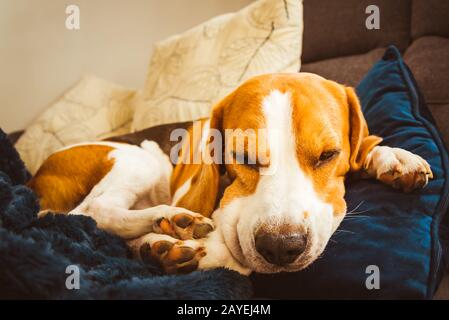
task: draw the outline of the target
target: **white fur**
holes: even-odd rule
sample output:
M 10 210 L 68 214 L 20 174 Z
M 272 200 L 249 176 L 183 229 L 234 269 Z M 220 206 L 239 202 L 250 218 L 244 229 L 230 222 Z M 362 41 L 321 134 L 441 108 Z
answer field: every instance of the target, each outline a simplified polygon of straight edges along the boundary
M 169 204 L 171 200 L 169 184 L 172 168 L 168 158 L 162 151 L 155 142 L 143 141 L 141 147 L 119 143 L 91 143 L 93 144 L 108 145 L 115 148 L 109 154 L 109 158 L 115 160 L 112 169 L 91 191 L 82 202 L 68 214 L 81 214 L 90 216 L 95 219 L 100 227 L 126 238 L 142 235 L 140 230 L 150 229 L 150 223 L 144 223 L 146 212 L 137 211 L 131 220 L 129 209 L 138 209 L 152 207 L 159 205 Z M 167 210 L 160 210 L 158 212 L 166 212 Z
M 387 173 L 392 170 L 400 171 L 401 174 L 405 174 L 415 172 L 430 172 L 430 167 L 426 161 L 418 155 L 412 153 L 406 150 L 398 148 L 394 148 L 386 146 L 375 146 L 368 155 L 364 165 L 366 172 L 377 179 L 383 174 Z
M 207 239 L 199 240 L 203 245 L 206 249 L 207 254 L 204 258 L 200 260 L 199 265 L 199 269 L 210 269 L 220 267 L 224 267 L 238 272 L 245 275 L 249 275 L 253 271 L 247 267 L 242 265 L 238 260 L 236 260 L 223 238 L 223 234 L 221 231 L 221 225 L 216 223 L 216 229 L 208 235 Z
M 172 201 L 172 205 L 174 205 L 187 193 L 191 186 L 191 178 L 190 178 L 179 188 L 178 188 L 173 196 Z

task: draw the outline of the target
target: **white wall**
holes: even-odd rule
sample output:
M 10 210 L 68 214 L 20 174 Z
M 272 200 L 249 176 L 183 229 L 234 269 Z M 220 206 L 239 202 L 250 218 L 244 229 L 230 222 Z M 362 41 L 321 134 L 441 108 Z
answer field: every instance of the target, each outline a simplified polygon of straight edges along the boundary
M 131 88 L 139 88 L 143 85 L 153 43 L 170 35 L 181 32 L 218 14 L 235 11 L 250 3 L 253 0 L 66 0 L 0 0 L 0 126 L 7 132 L 24 128 L 52 102 L 79 79 L 82 74 L 91 73 Z M 70 31 L 65 28 L 66 8 L 69 4 L 76 4 L 80 7 L 81 26 L 80 30 Z

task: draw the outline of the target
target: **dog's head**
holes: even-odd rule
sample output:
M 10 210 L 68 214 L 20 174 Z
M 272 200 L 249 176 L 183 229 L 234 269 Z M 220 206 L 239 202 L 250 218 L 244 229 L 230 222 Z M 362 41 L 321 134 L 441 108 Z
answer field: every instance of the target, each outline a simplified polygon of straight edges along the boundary
M 256 77 L 243 84 L 214 107 L 210 121 L 210 130 L 219 131 L 222 136 L 224 164 L 211 164 L 208 170 L 211 174 L 202 175 L 210 189 L 215 190 L 219 171 L 225 169 L 231 181 L 220 200 L 219 208 L 214 214 L 214 220 L 223 234 L 226 244 L 235 258 L 243 265 L 254 271 L 265 272 L 293 271 L 303 269 L 315 260 L 323 251 L 331 236 L 342 220 L 346 212 L 344 179 L 349 170 L 355 171 L 360 169 L 369 150 L 381 140 L 377 137 L 368 135 L 368 130 L 357 97 L 352 89 L 309 73 L 264 75 Z M 246 138 L 242 146 L 235 142 L 236 135 Z M 248 141 L 256 139 L 256 148 L 251 147 Z M 227 131 L 236 133 L 232 138 Z

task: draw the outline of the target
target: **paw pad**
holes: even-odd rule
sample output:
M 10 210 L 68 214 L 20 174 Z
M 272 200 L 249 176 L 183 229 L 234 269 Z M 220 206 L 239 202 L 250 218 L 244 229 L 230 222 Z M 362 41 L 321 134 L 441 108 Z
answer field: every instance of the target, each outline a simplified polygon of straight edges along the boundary
M 156 263 L 162 267 L 166 273 L 173 274 L 180 274 L 192 272 L 198 268 L 199 260 L 206 255 L 205 249 L 201 247 L 197 249 L 192 248 L 184 244 L 184 242 L 180 241 L 174 243 L 164 240 L 160 240 L 152 244 L 146 243 L 142 244 L 140 248 L 140 255 L 142 260 L 147 262 Z
M 183 228 L 185 228 L 189 226 L 194 222 L 194 218 L 192 216 L 185 214 L 178 214 L 173 217 L 174 224 L 175 223 L 178 227 Z
M 211 220 L 198 214 L 195 215 L 186 213 L 179 213 L 170 218 L 166 217 L 161 218 L 156 221 L 156 225 L 153 231 L 154 232 L 171 236 L 171 237 L 183 240 L 187 240 L 204 238 L 209 233 L 213 230 L 213 225 Z

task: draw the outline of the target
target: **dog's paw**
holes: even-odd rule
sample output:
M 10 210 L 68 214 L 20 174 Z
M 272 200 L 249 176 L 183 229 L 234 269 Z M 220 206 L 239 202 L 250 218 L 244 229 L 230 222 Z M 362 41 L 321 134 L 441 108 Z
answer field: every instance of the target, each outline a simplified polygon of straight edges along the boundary
M 200 259 L 207 255 L 205 249 L 197 242 L 192 240 L 182 241 L 175 239 L 165 235 L 155 234 L 149 234 L 138 239 L 128 242 L 135 256 L 145 262 L 158 264 L 168 274 L 182 274 L 189 273 L 197 269 L 199 264 Z
M 184 240 L 193 239 L 198 239 L 206 237 L 214 228 L 212 220 L 197 213 L 180 208 L 176 208 L 176 210 L 172 207 L 169 213 L 163 215 L 156 220 L 153 230 L 154 232 L 171 236 L 175 238 Z
M 383 146 L 376 146 L 370 153 L 365 164 L 365 169 L 369 175 L 374 177 L 386 184 L 390 185 L 395 188 L 403 190 L 405 192 L 409 192 L 427 186 L 428 180 L 434 178 L 429 164 L 421 157 L 408 151 L 398 148 L 394 148 Z

